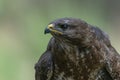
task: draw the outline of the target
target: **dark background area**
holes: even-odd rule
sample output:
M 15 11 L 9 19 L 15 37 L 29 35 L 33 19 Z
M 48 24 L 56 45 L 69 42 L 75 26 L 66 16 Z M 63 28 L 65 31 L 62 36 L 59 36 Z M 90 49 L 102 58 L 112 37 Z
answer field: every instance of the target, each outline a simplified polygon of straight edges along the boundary
M 86 21 L 90 24 L 100 27 L 101 29 L 109 34 L 111 41 L 112 45 L 115 47 L 118 52 L 120 52 L 120 36 L 119 38 L 120 32 L 120 1 L 118 0 L 0 0 L 0 80 L 34 80 L 34 66 L 40 56 L 45 50 L 51 35 L 44 35 L 44 30 L 48 23 L 56 19 L 66 17 L 71 17 L 78 18 L 82 19 Z

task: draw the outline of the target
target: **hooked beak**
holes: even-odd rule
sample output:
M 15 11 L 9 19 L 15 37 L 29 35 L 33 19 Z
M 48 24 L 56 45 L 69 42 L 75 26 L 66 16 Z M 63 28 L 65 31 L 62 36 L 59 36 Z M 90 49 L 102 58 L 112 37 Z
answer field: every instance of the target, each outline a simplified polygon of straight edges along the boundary
M 54 28 L 56 26 L 53 24 L 49 24 L 47 28 L 45 29 L 44 34 L 51 33 L 63 34 L 63 33 L 59 31 Z
M 49 24 L 51 25 L 47 25 L 49 26 L 45 29 L 44 34 L 50 33 L 52 28 L 55 26 L 53 24 Z

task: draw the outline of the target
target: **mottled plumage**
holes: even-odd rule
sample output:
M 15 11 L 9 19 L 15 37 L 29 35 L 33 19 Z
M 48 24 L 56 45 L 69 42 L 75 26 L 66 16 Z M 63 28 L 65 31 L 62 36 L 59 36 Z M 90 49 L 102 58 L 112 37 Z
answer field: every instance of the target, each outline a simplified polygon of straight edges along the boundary
M 35 68 L 36 72 L 35 76 L 36 80 L 120 80 L 120 56 L 112 46 L 109 39 L 108 35 L 102 31 L 98 28 L 91 25 L 79 19 L 69 18 L 64 18 L 56 20 L 52 22 L 51 22 L 45 30 L 45 33 L 51 33 L 53 37 L 51 39 L 48 45 L 47 49 L 40 58 L 38 62 L 36 63 Z

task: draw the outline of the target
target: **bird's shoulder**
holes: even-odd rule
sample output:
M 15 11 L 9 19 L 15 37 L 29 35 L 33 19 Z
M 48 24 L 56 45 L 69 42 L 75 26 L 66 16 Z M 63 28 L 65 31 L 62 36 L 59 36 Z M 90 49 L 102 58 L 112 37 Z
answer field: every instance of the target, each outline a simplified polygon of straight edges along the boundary
M 52 76 L 53 70 L 53 64 L 51 51 L 46 51 L 40 58 L 36 64 L 35 67 L 36 72 L 34 73 L 36 73 L 35 76 L 36 80 L 50 80 Z
M 118 80 L 120 80 L 120 55 L 117 53 L 115 52 L 112 54 L 107 55 L 106 68 L 109 73 L 113 79 Z

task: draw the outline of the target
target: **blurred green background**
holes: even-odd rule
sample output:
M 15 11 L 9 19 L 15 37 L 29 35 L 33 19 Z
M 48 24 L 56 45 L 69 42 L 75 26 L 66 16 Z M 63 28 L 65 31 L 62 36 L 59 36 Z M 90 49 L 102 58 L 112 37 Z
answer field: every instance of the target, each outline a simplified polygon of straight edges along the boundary
M 65 17 L 69 17 L 80 18 L 86 21 L 90 24 L 95 25 L 101 28 L 101 29 L 109 34 L 112 44 L 116 49 L 119 53 L 120 51 L 120 44 L 119 46 L 120 36 L 119 38 L 120 32 L 120 5 L 119 6 L 120 1 L 118 0 L 0 0 L 0 80 L 34 80 L 34 72 L 35 74 L 34 67 L 35 63 L 37 62 L 40 56 L 45 50 L 51 35 L 44 35 L 44 30 L 48 23 L 56 19 Z

